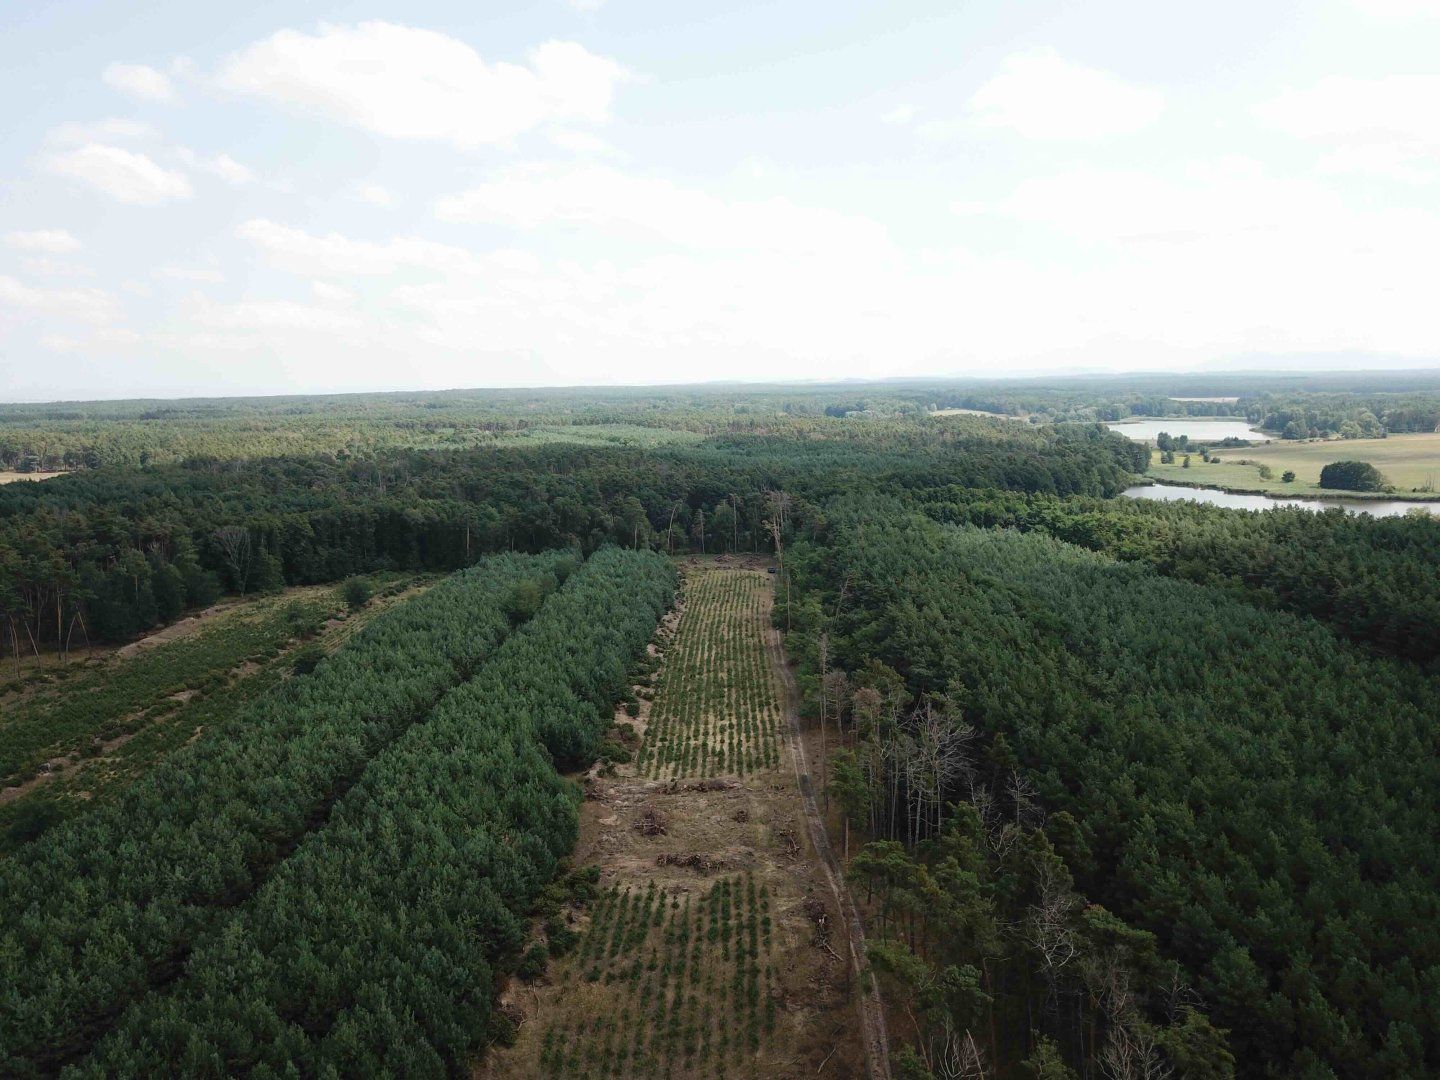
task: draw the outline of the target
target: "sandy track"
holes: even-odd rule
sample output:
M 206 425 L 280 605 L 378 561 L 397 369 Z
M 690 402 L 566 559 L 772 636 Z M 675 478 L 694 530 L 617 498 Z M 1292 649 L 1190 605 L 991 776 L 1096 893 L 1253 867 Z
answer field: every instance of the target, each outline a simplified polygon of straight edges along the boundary
M 836 904 L 848 928 L 849 957 L 858 990 L 857 1005 L 866 1054 L 867 1070 L 871 1080 L 891 1080 L 888 1032 L 884 1008 L 873 979 L 868 981 L 863 978 L 864 929 L 856 907 L 844 881 L 843 870 L 833 851 L 818 807 L 800 728 L 798 709 L 799 696 L 793 673 L 785 659 L 780 632 L 772 627 L 767 634 L 767 644 L 783 688 L 783 705 L 788 727 L 792 761 L 814 847 Z

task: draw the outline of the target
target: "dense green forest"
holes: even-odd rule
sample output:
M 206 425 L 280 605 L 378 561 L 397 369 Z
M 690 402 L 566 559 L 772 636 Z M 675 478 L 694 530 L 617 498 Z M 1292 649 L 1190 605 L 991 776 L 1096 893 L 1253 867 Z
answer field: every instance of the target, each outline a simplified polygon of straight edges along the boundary
M 346 460 L 398 449 L 461 449 L 497 445 L 544 429 L 594 429 L 617 425 L 701 433 L 781 434 L 829 417 L 916 418 L 935 410 L 959 408 L 1048 422 L 1104 422 L 1139 416 L 1235 416 L 1258 424 L 1291 437 L 1430 431 L 1440 428 L 1440 379 L 1431 371 L 1360 374 L 1256 375 L 1252 374 L 1096 376 L 1039 380 L 896 380 L 880 383 L 757 387 L 719 384 L 686 387 L 480 390 L 291 397 L 0 404 L 0 470 L 33 471 L 83 470 L 112 466 L 140 467 L 188 461 L 324 455 Z
M 359 783 L 339 802 L 326 825 L 312 834 L 210 943 L 194 952 L 173 990 L 152 996 L 121 1020 L 118 1030 L 74 1076 L 151 1076 L 178 1067 L 187 1075 L 304 1075 L 442 1077 L 461 1073 L 472 1054 L 490 1039 L 492 968 L 516 966 L 526 938 L 526 914 L 576 840 L 578 790 L 555 771 L 593 758 L 630 671 L 674 594 L 674 571 L 663 557 L 611 548 L 590 558 L 469 681 L 443 698 L 428 718 L 371 761 Z
M 448 689 L 471 676 L 537 601 L 576 566 L 578 555 L 495 556 L 377 619 L 336 655 L 259 699 L 219 731 L 174 755 L 114 800 L 59 824 L 0 864 L 0 908 L 8 913 L 0 936 L 0 1065 L 10 1076 L 45 1072 L 81 1053 L 112 1016 L 148 987 L 171 978 L 197 940 L 254 890 L 360 777 L 370 759 L 425 716 Z
M 0 854 L 0 1073 L 7 1075 L 456 1075 L 507 1028 L 493 997 L 522 956 L 534 907 L 575 843 L 578 795 L 558 773 L 589 763 L 675 585 L 671 555 L 759 552 L 777 558 L 777 620 L 828 757 L 819 770 L 849 874 L 875 936 L 867 961 L 890 1006 L 897 1075 L 1023 1077 L 1419 1077 L 1440 1072 L 1440 853 L 1436 844 L 1440 520 L 1287 509 L 1263 512 L 1116 498 L 1148 465 L 1148 451 L 1100 424 L 1135 415 L 1234 415 L 1298 437 L 1433 429 L 1440 384 L 1430 373 L 1370 376 L 1141 376 L 1066 380 L 486 392 L 0 406 L 0 468 L 69 470 L 71 475 L 0 487 L 0 780 L 18 785 L 176 692 L 263 649 L 301 646 L 326 616 L 281 590 L 391 571 L 450 576 L 374 617 L 331 656 L 284 669 L 107 797 L 31 822 Z M 275 612 L 242 633 L 86 679 L 64 665 L 88 644 L 128 641 L 218 600 L 263 594 Z
M 1282 608 L 1322 619 L 1357 641 L 1387 653 L 1429 662 L 1440 656 L 1440 644 L 1429 630 L 1440 624 L 1440 528 L 1432 518 L 1408 516 L 1377 518 L 1335 511 L 1320 513 L 1286 507 L 1263 513 L 1243 513 L 1186 501 L 1104 500 L 950 488 L 923 491 L 917 505 L 937 521 L 1044 531 L 1055 537 L 1123 560 L 1142 562 L 1167 575 L 1224 589 L 1248 602 Z
M 778 435 L 725 435 L 682 446 L 641 449 L 556 443 L 465 452 L 396 451 L 357 461 L 299 457 L 223 462 L 204 460 L 144 469 L 98 469 L 34 484 L 0 486 L 0 614 L 12 656 L 48 645 L 69 649 L 88 638 L 119 641 L 212 601 L 220 590 L 241 595 L 291 584 L 315 584 L 379 569 L 444 570 L 464 567 L 486 552 L 604 545 L 758 549 L 764 542 L 764 491 L 783 487 L 813 503 L 857 487 L 921 489 L 947 482 L 1063 494 L 1115 495 L 1144 455 L 1128 440 L 1088 426 L 1004 433 L 989 422 L 854 423 L 821 417 Z
M 1032 532 L 939 525 L 890 501 L 831 507 L 826 528 L 787 553 L 797 595 L 784 617 L 797 631 L 796 653 L 816 656 L 816 637 L 825 633 L 832 662 L 877 696 L 927 702 L 960 716 L 1022 768 L 1022 795 L 980 798 L 977 813 L 1005 816 L 1019 800 L 1069 816 L 1050 838 L 1080 890 L 1148 932 L 1181 964 L 1248 1075 L 1424 1076 L 1440 1064 L 1440 921 L 1440 858 L 1433 821 L 1440 810 L 1440 767 L 1433 744 L 1438 688 L 1402 662 L 1371 658 L 1318 624 Z M 946 824 L 939 808 L 962 793 L 975 803 L 977 787 L 961 762 L 938 775 L 902 747 L 924 741 L 925 723 L 913 719 L 871 727 L 860 745 L 878 761 L 867 781 L 891 792 L 879 828 L 921 848 L 930 865 L 975 824 Z M 1051 1010 L 1036 1027 L 1080 1065 L 1090 1060 L 1081 1006 L 1091 984 L 1075 978 L 1049 987 Z M 932 924 L 929 933 L 941 941 L 964 940 L 969 914 L 954 927 Z M 987 955 L 979 942 L 962 959 L 978 969 Z M 896 829 L 896 808 L 916 821 Z M 974 1025 L 977 1013 L 961 1011 L 956 1022 Z

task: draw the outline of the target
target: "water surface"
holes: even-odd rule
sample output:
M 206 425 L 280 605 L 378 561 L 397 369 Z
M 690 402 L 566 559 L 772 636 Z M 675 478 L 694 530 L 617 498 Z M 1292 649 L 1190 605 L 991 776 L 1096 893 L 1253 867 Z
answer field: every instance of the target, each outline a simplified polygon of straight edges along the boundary
M 1354 513 L 1362 513 L 1380 517 L 1398 516 L 1417 509 L 1440 516 L 1440 503 L 1393 500 L 1372 500 L 1338 497 L 1313 497 L 1279 498 L 1265 495 L 1237 493 L 1210 489 L 1161 484 L 1147 484 L 1129 488 L 1122 493 L 1124 497 L 1165 501 L 1188 500 L 1237 509 L 1264 510 L 1294 506 L 1315 510 L 1338 508 Z
M 1212 420 L 1201 418 L 1177 417 L 1173 418 L 1154 418 L 1118 423 L 1107 423 L 1105 426 L 1134 440 L 1153 442 L 1162 431 L 1174 436 L 1186 435 L 1193 440 L 1218 441 L 1230 437 L 1259 442 L 1268 441 L 1274 437 L 1252 427 L 1245 419 L 1221 420 Z

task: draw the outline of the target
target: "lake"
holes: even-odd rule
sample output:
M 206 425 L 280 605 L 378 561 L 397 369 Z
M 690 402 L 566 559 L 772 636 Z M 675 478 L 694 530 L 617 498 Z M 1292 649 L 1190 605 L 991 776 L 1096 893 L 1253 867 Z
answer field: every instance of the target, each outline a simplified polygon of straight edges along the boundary
M 1256 429 L 1243 419 L 1229 420 L 1210 420 L 1203 418 L 1178 417 L 1174 418 L 1153 418 L 1121 423 L 1106 423 L 1107 427 L 1137 441 L 1153 442 L 1162 431 L 1174 436 L 1186 435 L 1193 440 L 1217 441 L 1232 437 L 1258 442 L 1270 440 L 1274 437 Z
M 1277 498 L 1264 495 L 1236 493 L 1210 489 L 1158 484 L 1148 484 L 1129 488 L 1122 493 L 1124 497 L 1165 501 L 1186 500 L 1239 509 L 1264 510 L 1293 506 L 1316 510 L 1338 507 L 1354 513 L 1362 513 L 1379 517 L 1400 516 L 1416 508 L 1434 515 L 1440 515 L 1440 503 L 1393 500 L 1370 500 L 1339 497 L 1331 498 Z

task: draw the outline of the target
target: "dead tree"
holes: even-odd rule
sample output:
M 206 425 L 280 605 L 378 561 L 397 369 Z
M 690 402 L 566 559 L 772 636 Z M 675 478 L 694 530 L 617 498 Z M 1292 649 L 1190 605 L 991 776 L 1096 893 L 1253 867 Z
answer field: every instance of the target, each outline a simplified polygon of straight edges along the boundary
M 242 596 L 245 594 L 251 565 L 251 536 L 249 530 L 240 526 L 224 526 L 214 532 L 213 537 L 231 571 L 237 592 Z
M 791 629 L 791 597 L 789 580 L 784 561 L 784 546 L 783 537 L 791 504 L 791 496 L 787 492 L 776 490 L 766 492 L 768 517 L 767 526 L 772 536 L 780 575 L 785 585 L 786 619 L 786 628 L 787 634 Z

